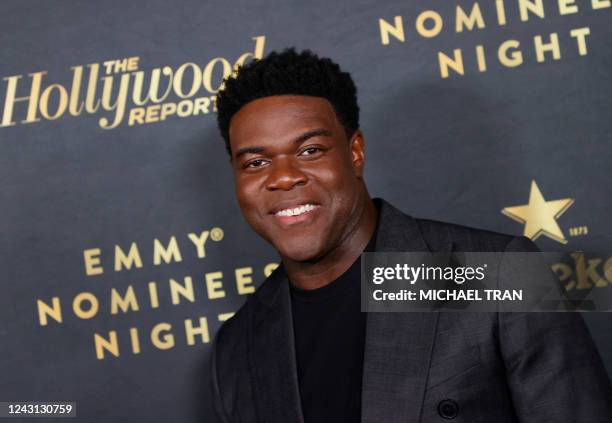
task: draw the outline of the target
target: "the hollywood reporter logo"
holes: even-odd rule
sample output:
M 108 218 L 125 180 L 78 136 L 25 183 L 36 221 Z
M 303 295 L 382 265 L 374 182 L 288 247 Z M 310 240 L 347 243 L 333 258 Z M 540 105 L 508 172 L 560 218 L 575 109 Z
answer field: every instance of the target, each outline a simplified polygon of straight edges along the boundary
M 73 77 L 69 87 L 58 83 L 48 83 L 48 71 L 40 71 L 27 74 L 4 77 L 0 90 L 5 90 L 4 106 L 0 122 L 0 128 L 49 120 L 56 120 L 68 114 L 72 116 L 109 112 L 111 116 L 103 116 L 97 121 L 101 129 L 115 129 L 127 118 L 128 126 L 162 121 L 171 116 L 187 117 L 216 112 L 215 95 L 222 86 L 222 80 L 230 75 L 237 67 L 254 58 L 261 59 L 264 53 L 265 36 L 253 37 L 254 49 L 242 54 L 233 62 L 223 57 L 212 58 L 204 66 L 188 61 L 176 67 L 164 66 L 145 71 L 140 69 L 141 61 L 138 56 L 70 67 Z

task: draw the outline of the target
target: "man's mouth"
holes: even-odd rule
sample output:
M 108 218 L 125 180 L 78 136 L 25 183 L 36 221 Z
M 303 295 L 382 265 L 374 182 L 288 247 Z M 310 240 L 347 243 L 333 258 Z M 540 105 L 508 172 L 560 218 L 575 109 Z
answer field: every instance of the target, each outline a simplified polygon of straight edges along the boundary
M 299 205 L 295 207 L 282 209 L 275 213 L 276 216 L 297 216 L 308 212 L 314 209 L 319 206 L 312 204 L 305 204 L 303 205 Z
M 291 207 L 281 209 L 272 214 L 283 223 L 295 223 L 305 221 L 311 218 L 313 214 L 313 211 L 317 210 L 321 206 L 314 204 L 309 203 L 305 204 L 302 204 Z

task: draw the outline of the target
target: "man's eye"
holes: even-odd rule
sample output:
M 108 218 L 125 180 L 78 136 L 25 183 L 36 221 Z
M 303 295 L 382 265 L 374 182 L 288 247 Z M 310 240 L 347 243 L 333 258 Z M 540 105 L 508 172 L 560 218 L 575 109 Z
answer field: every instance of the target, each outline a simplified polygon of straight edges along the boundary
M 320 151 L 322 151 L 322 149 L 318 147 L 309 147 L 302 151 L 303 152 L 299 155 L 304 155 L 309 156 L 314 154 Z M 308 154 L 303 154 L 306 153 Z
M 253 168 L 260 167 L 263 165 L 264 161 L 265 160 L 259 159 L 257 159 L 247 163 L 245 166 L 247 168 Z

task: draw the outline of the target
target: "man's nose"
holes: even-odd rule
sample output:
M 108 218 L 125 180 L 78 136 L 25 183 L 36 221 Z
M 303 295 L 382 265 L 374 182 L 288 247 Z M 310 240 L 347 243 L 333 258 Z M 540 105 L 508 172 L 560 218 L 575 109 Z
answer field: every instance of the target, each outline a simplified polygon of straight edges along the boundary
M 307 177 L 301 170 L 298 163 L 294 163 L 293 159 L 287 157 L 285 158 L 278 158 L 273 161 L 270 166 L 268 178 L 266 184 L 266 188 L 271 191 L 276 190 L 289 190 L 298 185 L 304 185 L 307 181 Z

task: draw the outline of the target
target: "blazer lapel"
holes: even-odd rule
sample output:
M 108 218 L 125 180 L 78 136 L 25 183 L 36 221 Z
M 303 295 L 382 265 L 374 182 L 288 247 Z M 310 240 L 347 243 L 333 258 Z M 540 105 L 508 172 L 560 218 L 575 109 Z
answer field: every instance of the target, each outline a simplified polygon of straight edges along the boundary
M 420 421 L 421 411 L 434 342 L 438 318 L 438 312 L 423 312 L 391 313 L 371 312 L 367 316 L 362 391 L 362 422 L 408 423 Z M 375 250 L 383 252 L 404 251 L 430 251 L 422 236 L 415 220 L 398 210 L 382 199 L 375 199 L 380 211 L 378 229 Z M 445 249 L 451 251 L 451 243 Z
M 250 325 L 248 333 L 249 359 L 259 420 L 267 422 L 290 422 L 303 423 L 297 376 L 297 369 L 288 279 L 282 263 L 270 276 L 265 285 L 255 294 L 258 301 L 257 306 L 251 308 Z

